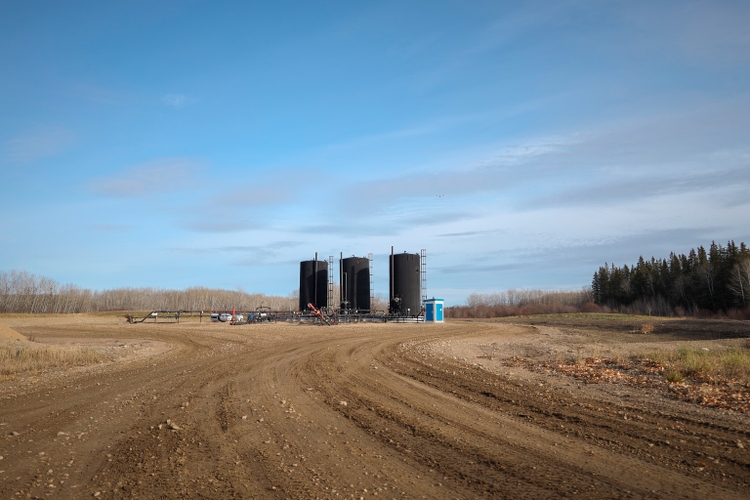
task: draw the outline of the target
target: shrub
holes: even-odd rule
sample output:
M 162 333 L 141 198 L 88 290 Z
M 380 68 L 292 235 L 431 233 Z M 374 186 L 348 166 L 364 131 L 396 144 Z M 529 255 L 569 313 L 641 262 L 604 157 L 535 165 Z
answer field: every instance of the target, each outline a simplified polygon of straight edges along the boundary
M 641 333 L 644 334 L 650 334 L 654 332 L 655 328 L 655 326 L 651 323 L 646 323 L 641 326 Z
M 588 313 L 597 313 L 602 312 L 602 308 L 596 304 L 592 302 L 586 302 L 581 308 L 581 312 Z

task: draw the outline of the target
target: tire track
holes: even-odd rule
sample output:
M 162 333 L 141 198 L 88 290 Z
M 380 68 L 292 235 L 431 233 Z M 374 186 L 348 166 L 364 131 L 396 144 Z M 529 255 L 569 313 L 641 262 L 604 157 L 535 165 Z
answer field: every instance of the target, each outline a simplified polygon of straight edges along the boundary
M 747 451 L 729 445 L 746 432 L 721 419 L 662 413 L 659 408 L 636 408 L 608 403 L 493 374 L 461 362 L 425 353 L 424 344 L 450 339 L 511 340 L 520 330 L 504 325 L 450 323 L 438 328 L 426 325 L 340 325 L 332 329 L 306 325 L 258 325 L 238 327 L 190 323 L 178 325 L 158 325 L 33 327 L 37 336 L 66 334 L 148 338 L 173 345 L 172 351 L 154 358 L 99 367 L 1 396 L 13 405 L 0 405 L 0 429 L 20 429 L 23 434 L 0 438 L 0 498 L 82 498 L 100 494 L 95 498 L 367 498 L 375 495 L 387 498 L 612 498 L 746 498 L 750 480 Z

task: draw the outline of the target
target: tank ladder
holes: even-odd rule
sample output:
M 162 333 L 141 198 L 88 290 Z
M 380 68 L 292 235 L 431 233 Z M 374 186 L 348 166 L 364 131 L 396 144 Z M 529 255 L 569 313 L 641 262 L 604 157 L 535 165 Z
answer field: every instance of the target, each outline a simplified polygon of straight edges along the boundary
M 421 290 L 422 294 L 421 297 L 422 305 L 422 309 L 424 310 L 426 299 L 427 301 L 427 270 L 426 253 L 426 249 L 421 249 L 420 256 L 420 268 L 421 286 Z

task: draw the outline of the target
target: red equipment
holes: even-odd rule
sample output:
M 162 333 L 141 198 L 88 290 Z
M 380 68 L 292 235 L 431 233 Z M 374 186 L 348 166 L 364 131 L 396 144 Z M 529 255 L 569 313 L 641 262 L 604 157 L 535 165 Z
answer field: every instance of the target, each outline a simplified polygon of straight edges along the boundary
M 330 318 L 326 317 L 324 313 L 320 310 L 315 307 L 312 303 L 308 303 L 308 308 L 312 311 L 315 316 L 319 318 L 327 325 L 332 326 L 334 321 Z

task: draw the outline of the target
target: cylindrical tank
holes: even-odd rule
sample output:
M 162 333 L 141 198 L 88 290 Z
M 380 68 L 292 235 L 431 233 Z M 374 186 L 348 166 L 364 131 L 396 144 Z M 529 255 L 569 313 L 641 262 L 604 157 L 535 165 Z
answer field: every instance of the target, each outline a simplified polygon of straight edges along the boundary
M 327 307 L 328 279 L 328 263 L 325 261 L 312 260 L 301 262 L 300 268 L 299 307 L 300 312 L 308 309 L 308 304 L 312 303 L 318 309 Z
M 340 286 L 341 310 L 348 310 L 354 312 L 370 312 L 370 284 L 369 261 L 367 258 L 357 257 L 351 257 L 340 260 Z
M 420 255 L 407 253 L 397 254 L 392 253 L 390 259 L 390 304 L 389 311 L 391 314 L 404 316 L 415 316 L 419 314 L 421 310 L 421 286 L 420 263 Z

